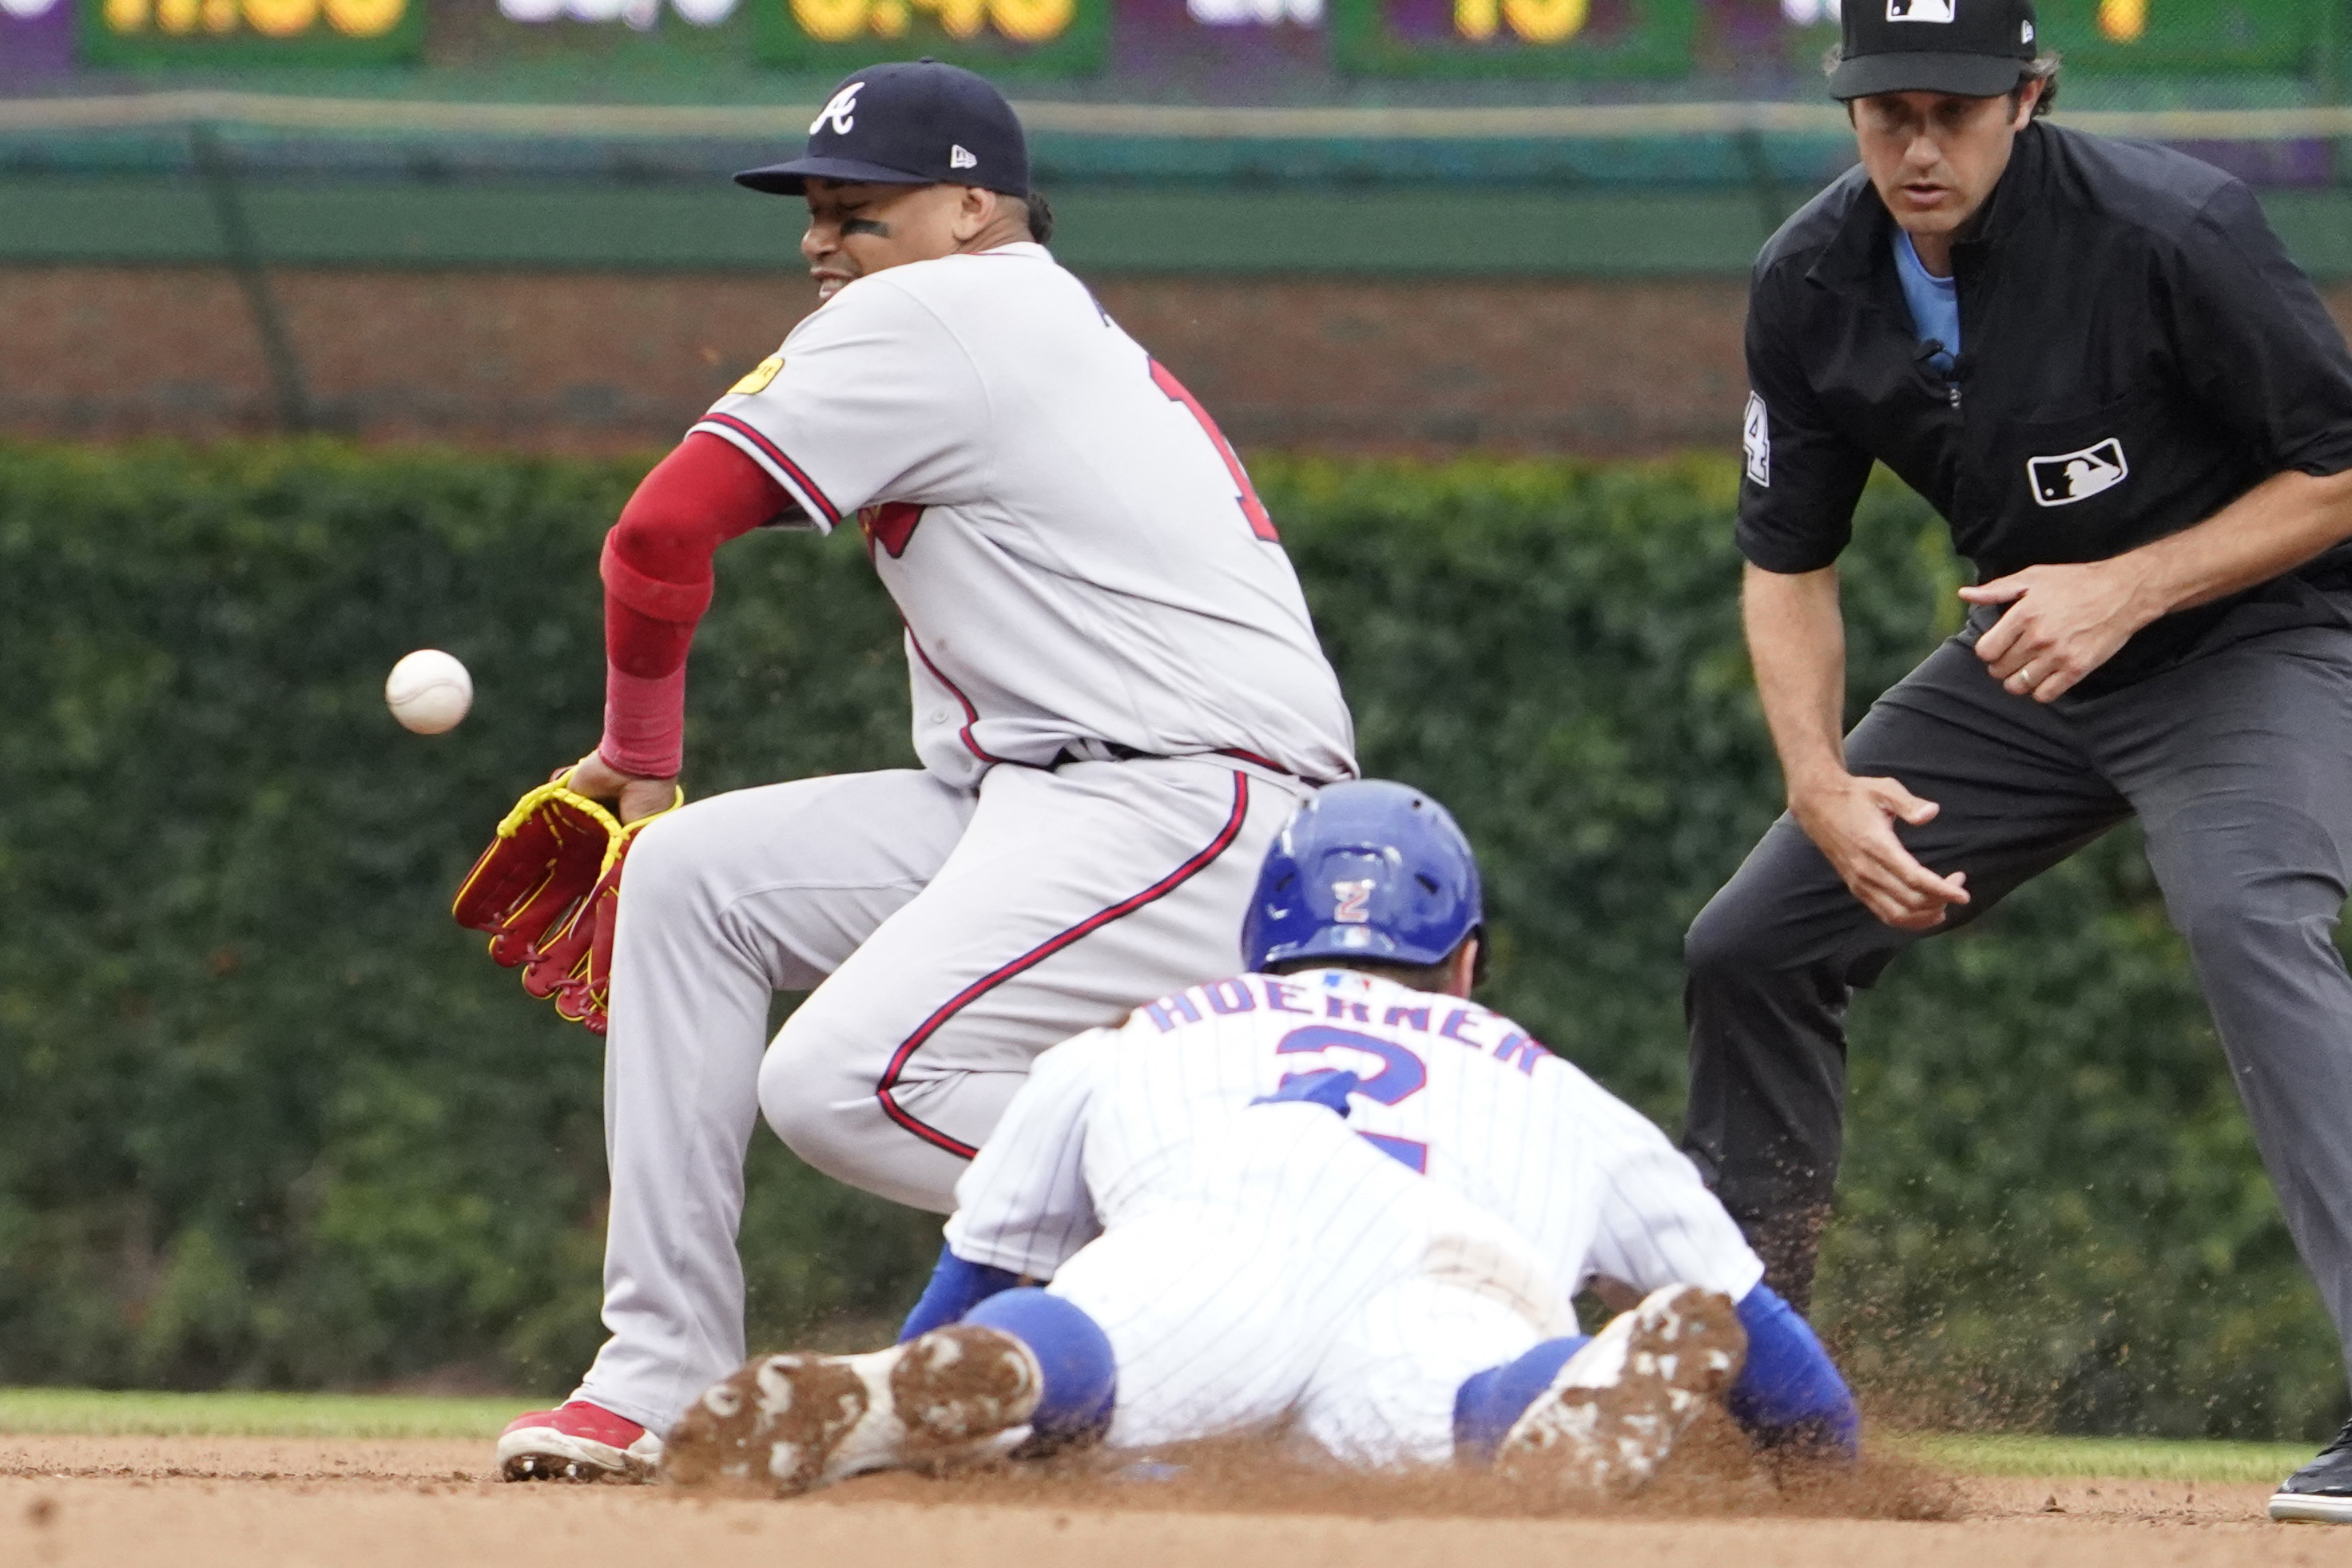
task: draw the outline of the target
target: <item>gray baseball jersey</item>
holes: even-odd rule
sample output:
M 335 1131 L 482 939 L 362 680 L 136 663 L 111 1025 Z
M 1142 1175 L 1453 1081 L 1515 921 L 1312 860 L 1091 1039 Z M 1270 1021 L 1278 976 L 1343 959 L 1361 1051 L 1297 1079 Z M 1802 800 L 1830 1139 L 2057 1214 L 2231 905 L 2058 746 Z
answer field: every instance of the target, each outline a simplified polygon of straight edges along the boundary
M 1314 633 L 1297 578 L 1248 477 L 1204 411 L 1039 245 L 1021 244 L 890 268 L 850 283 L 793 329 L 782 347 L 694 427 L 730 441 L 762 465 L 798 501 L 807 526 L 827 530 L 855 515 L 906 624 L 918 752 L 926 767 L 952 782 L 968 782 L 995 760 L 1046 764 L 1068 748 L 1113 747 L 1158 756 L 1244 753 L 1315 782 L 1353 776 L 1351 721 Z

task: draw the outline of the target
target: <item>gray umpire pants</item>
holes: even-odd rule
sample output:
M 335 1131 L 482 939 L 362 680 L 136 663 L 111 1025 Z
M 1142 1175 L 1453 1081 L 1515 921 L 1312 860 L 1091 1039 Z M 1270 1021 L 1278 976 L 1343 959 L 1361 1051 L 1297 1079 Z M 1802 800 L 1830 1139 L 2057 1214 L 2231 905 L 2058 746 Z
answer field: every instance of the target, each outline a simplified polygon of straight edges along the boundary
M 1878 701 L 1846 741 L 1853 773 L 1890 777 L 1942 809 L 1929 824 L 1898 829 L 1909 851 L 1937 873 L 1966 872 L 1972 897 L 1939 931 L 1979 916 L 2012 889 L 2136 813 L 2173 925 L 2182 935 L 2294 1238 L 2352 1355 L 2352 980 L 2331 938 L 2352 879 L 2352 627 L 2309 625 L 2251 635 L 2113 694 L 2041 704 L 2007 694 L 1974 654 L 1975 626 L 1947 643 Z M 1685 1146 L 1766 1260 L 1769 1283 L 1803 1309 L 1841 1155 L 1847 1001 L 1918 936 L 1882 924 L 1856 901 L 1792 819 L 1784 814 L 1692 925 L 1685 948 L 1692 1070 Z

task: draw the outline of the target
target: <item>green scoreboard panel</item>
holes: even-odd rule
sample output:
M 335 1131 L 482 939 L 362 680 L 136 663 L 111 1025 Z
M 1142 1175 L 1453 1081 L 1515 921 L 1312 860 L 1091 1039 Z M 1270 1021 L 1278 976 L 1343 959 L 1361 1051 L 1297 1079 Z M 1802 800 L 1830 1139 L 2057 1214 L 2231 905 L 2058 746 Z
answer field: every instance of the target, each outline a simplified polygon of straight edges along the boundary
M 425 0 L 78 0 L 76 37 L 84 63 L 112 66 L 192 66 L 210 63 L 245 65 L 268 63 L 351 65 L 404 63 L 418 57 L 424 38 Z
M 911 58 L 927 55 L 993 75 L 1079 76 L 1097 73 L 1105 67 L 1112 0 L 745 0 L 751 11 L 755 55 L 764 63 L 789 68 L 843 73 L 884 58 Z
M 2315 74 L 2328 36 L 2329 10 L 2343 6 L 2346 0 L 2036 0 L 2042 46 L 2061 53 L 2068 74 L 2211 76 L 2253 73 L 2292 76 Z M 1793 65 L 1811 68 L 1838 38 L 1835 6 L 1827 0 L 1784 0 L 1781 12 L 1791 23 L 1785 57 Z
M 2252 71 L 2297 74 L 2313 69 L 2328 26 L 2325 12 L 2342 0 L 2039 0 L 2037 6 L 2045 46 L 2062 52 L 2067 68 L 2088 73 L 2128 72 L 2194 75 Z
M 1696 0 L 1330 0 L 1329 23 L 1336 62 L 1343 70 L 1359 75 L 1525 78 L 1535 77 L 1674 77 L 1688 72 L 1697 15 Z

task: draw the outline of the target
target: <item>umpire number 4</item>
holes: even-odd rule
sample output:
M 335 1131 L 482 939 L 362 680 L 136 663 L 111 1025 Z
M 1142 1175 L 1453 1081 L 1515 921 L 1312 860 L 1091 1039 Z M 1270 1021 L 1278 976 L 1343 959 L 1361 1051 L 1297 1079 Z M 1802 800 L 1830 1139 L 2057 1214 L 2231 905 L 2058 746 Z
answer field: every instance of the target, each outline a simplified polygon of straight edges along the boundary
M 1176 377 L 1156 360 L 1149 361 L 1152 380 L 1171 401 L 1181 402 L 1192 414 L 1220 455 L 1236 487 L 1238 505 L 1256 538 L 1266 542 L 1279 543 L 1277 530 L 1238 457 L 1203 406 L 1193 397 Z

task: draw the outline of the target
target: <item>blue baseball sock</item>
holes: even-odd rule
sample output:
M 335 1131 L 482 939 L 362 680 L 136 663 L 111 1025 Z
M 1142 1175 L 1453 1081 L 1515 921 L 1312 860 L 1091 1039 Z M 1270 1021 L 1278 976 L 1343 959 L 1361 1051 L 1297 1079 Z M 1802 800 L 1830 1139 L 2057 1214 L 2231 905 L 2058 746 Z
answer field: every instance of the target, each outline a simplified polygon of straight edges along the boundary
M 967 1261 L 944 1247 L 925 1291 L 901 1327 L 897 1340 L 901 1343 L 936 1328 L 961 1320 L 979 1302 L 1016 1284 L 1018 1277 L 1005 1270 Z
M 1748 1334 L 1748 1351 L 1743 1371 L 1727 1396 L 1730 1412 L 1749 1435 L 1767 1446 L 1794 1446 L 1853 1458 L 1859 1452 L 1859 1416 L 1847 1386 L 1809 1324 L 1782 1299 L 1760 1282 L 1738 1304 L 1737 1313 Z
M 1471 1375 L 1458 1388 L 1454 1406 L 1454 1430 L 1456 1455 L 1488 1463 L 1517 1418 L 1548 1389 L 1562 1366 L 1590 1342 L 1589 1336 L 1577 1335 L 1543 1342 L 1510 1363 Z
M 1116 1401 L 1117 1370 L 1110 1342 L 1098 1324 L 1080 1308 L 1041 1289 L 1024 1286 L 993 1295 L 971 1311 L 962 1321 L 1004 1332 L 1023 1341 L 1036 1357 L 1044 1372 L 1044 1390 L 1032 1423 L 1037 1434 L 1059 1445 L 1097 1437 L 1108 1429 Z

